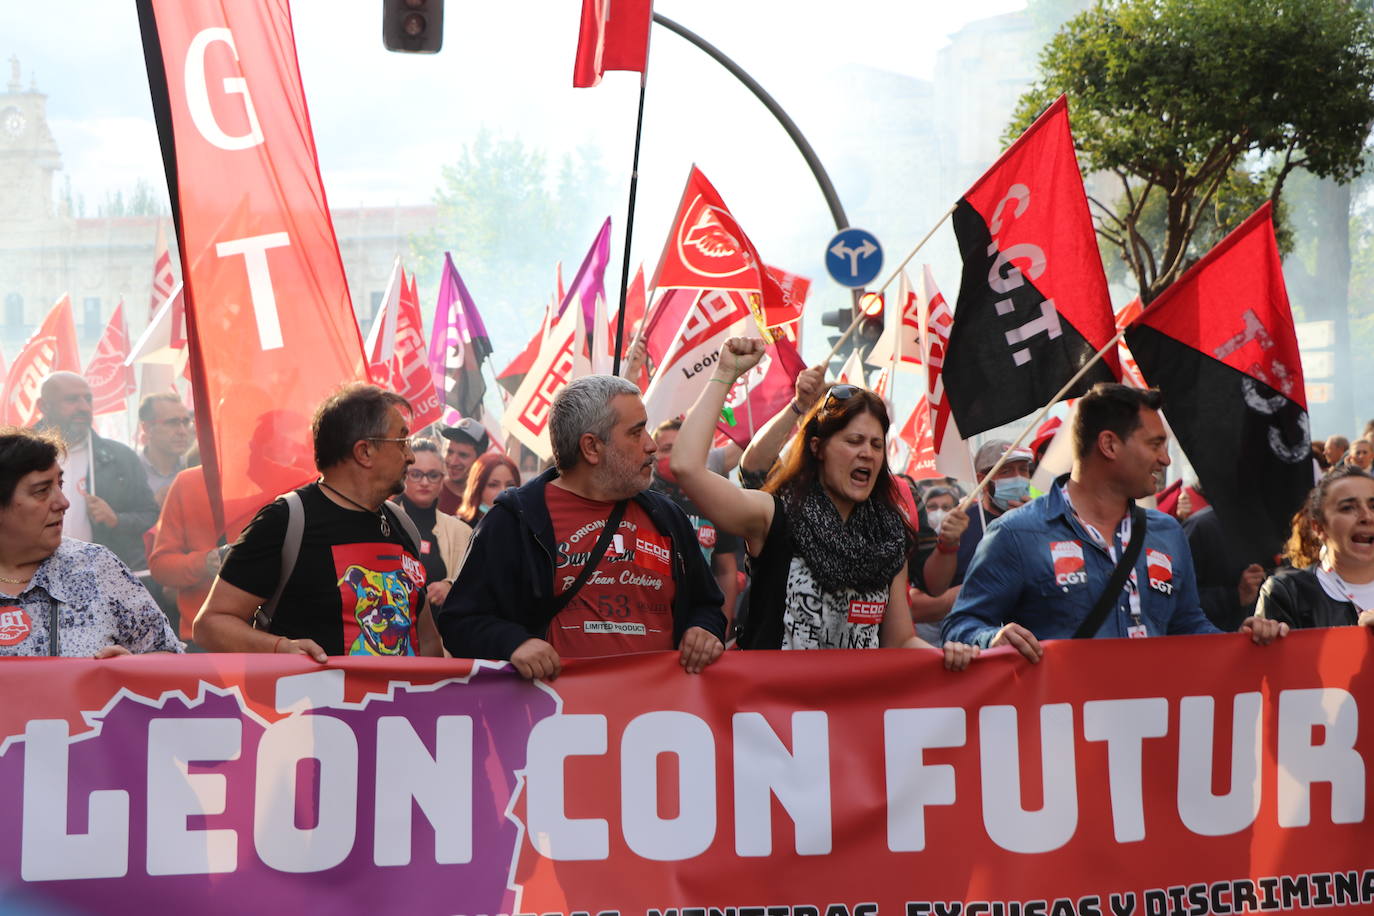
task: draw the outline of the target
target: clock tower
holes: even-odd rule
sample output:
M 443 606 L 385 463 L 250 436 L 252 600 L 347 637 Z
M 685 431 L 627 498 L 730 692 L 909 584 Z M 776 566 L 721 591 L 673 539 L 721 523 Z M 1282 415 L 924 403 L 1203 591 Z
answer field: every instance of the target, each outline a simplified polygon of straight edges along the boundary
M 54 218 L 53 175 L 62 165 L 58 147 L 49 129 L 46 117 L 46 97 L 31 84 L 26 92 L 22 84 L 18 57 L 10 57 L 10 77 L 4 93 L 0 93 L 0 234 L 31 229 L 34 222 L 43 222 Z

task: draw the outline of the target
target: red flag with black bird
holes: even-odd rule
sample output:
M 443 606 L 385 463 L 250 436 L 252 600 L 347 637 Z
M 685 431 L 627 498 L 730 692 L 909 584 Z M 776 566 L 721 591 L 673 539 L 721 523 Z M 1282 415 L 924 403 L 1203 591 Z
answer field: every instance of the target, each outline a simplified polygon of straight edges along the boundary
M 1044 406 L 1116 333 L 1105 276 L 1070 131 L 1066 97 L 1059 97 L 957 203 L 952 220 L 963 260 L 963 274 L 943 374 L 953 414 L 966 437 L 1009 423 Z M 1081 395 L 1096 382 L 1116 379 L 1117 355 L 1110 351 L 1101 363 L 1092 367 L 1066 396 Z
M 1315 482 L 1302 368 L 1273 225 L 1271 205 L 1267 202 L 1149 305 L 1127 332 L 1127 342 L 1146 380 L 1164 393 L 1164 412 L 1232 543 L 1251 561 L 1271 565 L 1289 531 L 1290 520 Z

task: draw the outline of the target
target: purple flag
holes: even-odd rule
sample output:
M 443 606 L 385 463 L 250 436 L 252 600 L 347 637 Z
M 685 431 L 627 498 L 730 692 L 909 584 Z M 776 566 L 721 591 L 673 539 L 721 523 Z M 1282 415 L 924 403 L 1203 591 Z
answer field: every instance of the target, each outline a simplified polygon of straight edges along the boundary
M 559 306 L 557 315 L 561 316 L 565 308 L 574 301 L 580 302 L 583 310 L 584 325 L 588 339 L 599 338 L 607 332 L 607 328 L 597 327 L 595 321 L 596 300 L 598 296 L 605 298 L 605 272 L 609 261 L 610 245 L 611 219 L 607 217 Z
M 429 351 L 429 364 L 439 396 L 444 404 L 455 409 L 464 416 L 480 419 L 482 415 L 482 403 L 486 388 L 481 372 L 481 363 L 493 353 L 490 338 L 478 311 L 454 264 L 450 253 L 446 252 Z

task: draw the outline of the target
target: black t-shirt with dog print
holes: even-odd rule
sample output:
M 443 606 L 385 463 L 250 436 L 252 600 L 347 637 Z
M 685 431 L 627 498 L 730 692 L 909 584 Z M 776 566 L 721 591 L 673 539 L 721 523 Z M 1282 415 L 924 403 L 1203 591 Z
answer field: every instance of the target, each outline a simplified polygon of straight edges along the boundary
M 426 573 L 416 550 L 393 517 L 388 515 L 389 535 L 383 535 L 378 514 L 341 507 L 329 499 L 315 483 L 296 490 L 301 496 L 305 522 L 298 558 L 273 616 L 271 632 L 291 639 L 312 638 L 329 655 L 417 656 L 419 649 L 417 621 L 424 604 Z M 219 575 L 224 581 L 268 601 L 280 576 L 282 543 L 286 531 L 289 509 L 280 499 L 264 507 L 242 533 L 226 558 Z

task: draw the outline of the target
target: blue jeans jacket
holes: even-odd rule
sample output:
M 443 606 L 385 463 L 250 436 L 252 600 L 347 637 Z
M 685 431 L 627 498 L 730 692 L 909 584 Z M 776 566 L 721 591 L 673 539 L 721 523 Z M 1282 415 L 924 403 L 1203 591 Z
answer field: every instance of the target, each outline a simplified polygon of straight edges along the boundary
M 1004 624 L 1015 622 L 1029 629 L 1040 640 L 1070 638 L 1090 613 L 1116 564 L 1083 528 L 1062 493 L 1067 474 L 1046 494 L 992 522 L 982 538 L 955 604 L 942 626 L 943 639 L 987 646 Z M 1219 632 L 1201 611 L 1189 545 L 1178 522 L 1167 514 L 1147 509 L 1146 538 L 1135 566 L 1140 595 L 1140 618 L 1148 636 Z M 1134 622 L 1126 587 L 1094 638 L 1126 637 Z

